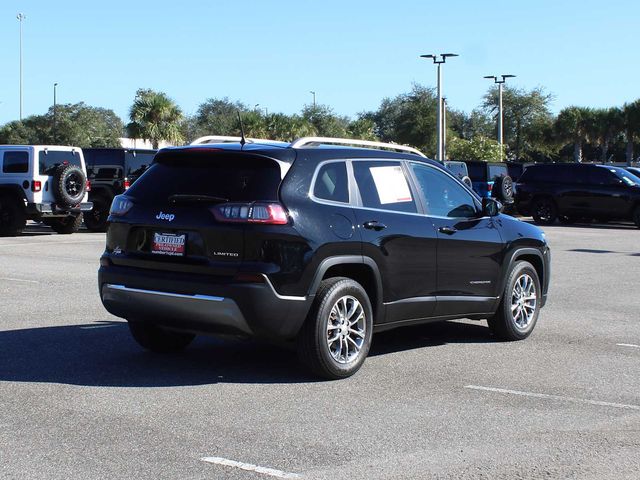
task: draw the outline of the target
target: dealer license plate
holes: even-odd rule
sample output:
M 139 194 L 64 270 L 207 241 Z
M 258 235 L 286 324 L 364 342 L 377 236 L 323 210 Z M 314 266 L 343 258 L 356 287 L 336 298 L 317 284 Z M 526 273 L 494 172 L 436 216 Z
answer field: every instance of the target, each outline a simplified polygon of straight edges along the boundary
M 158 233 L 154 233 L 151 249 L 151 253 L 160 255 L 179 256 L 184 256 L 185 252 L 186 234 Z

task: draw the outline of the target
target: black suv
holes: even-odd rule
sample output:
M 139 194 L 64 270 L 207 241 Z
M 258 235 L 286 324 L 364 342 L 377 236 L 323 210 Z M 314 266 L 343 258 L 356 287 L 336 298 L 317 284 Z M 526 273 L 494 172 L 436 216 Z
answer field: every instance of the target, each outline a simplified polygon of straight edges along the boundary
M 379 143 L 381 149 L 327 146 L 328 140 L 310 138 L 287 144 L 228 144 L 191 146 L 161 150 L 146 173 L 124 194 L 115 198 L 110 213 L 106 249 L 100 260 L 99 290 L 103 304 L 110 313 L 128 320 L 133 337 L 146 349 L 167 353 L 185 348 L 197 334 L 237 334 L 296 344 L 301 359 L 317 374 L 329 378 L 347 377 L 358 370 L 368 353 L 373 332 L 416 323 L 462 318 L 487 319 L 495 335 L 504 340 L 524 339 L 532 332 L 548 292 L 550 252 L 542 230 L 500 213 L 500 204 L 494 199 L 481 200 L 441 165 L 404 146 L 414 154 L 381 150 L 402 147 Z M 354 140 L 331 139 L 352 145 Z
M 91 188 L 89 199 L 93 204 L 93 209 L 84 215 L 85 226 L 92 231 L 106 231 L 109 208 L 114 197 L 124 192 L 148 167 L 152 162 L 157 150 L 109 148 L 89 148 L 83 149 L 86 165 L 88 178 Z
M 552 224 L 558 219 L 563 223 L 571 223 L 581 219 L 604 221 L 615 219 L 633 220 L 640 228 L 640 178 L 619 167 L 576 163 L 574 164 L 557 164 L 535 165 L 528 167 L 519 180 L 516 189 L 516 205 L 519 212 L 524 215 L 531 215 L 536 223 L 545 224 Z

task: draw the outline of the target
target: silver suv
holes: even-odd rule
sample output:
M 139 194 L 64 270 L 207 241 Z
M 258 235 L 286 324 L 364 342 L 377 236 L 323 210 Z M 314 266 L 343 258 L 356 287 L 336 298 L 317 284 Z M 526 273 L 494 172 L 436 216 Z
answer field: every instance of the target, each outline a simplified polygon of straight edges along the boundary
M 68 234 L 78 231 L 82 221 L 82 212 L 91 210 L 92 204 L 87 201 L 87 179 L 84 159 L 81 148 L 62 146 L 0 145 L 0 236 L 14 236 L 21 232 L 28 219 L 41 221 L 59 233 Z

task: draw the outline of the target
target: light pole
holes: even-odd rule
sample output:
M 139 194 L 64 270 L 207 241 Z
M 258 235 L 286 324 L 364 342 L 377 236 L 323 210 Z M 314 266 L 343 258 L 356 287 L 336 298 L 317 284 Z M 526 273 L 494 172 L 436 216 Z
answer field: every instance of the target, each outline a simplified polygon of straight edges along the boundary
M 443 111 L 442 100 L 442 82 L 441 65 L 445 63 L 447 58 L 452 57 L 457 57 L 459 54 L 447 53 L 436 55 L 429 54 L 419 56 L 422 58 L 432 59 L 433 63 L 437 65 L 437 94 L 438 98 L 437 117 L 436 121 L 437 123 L 437 149 L 436 160 L 440 161 L 444 161 L 443 147 L 445 134 L 442 128 L 442 115 Z
M 313 105 L 315 111 L 316 105 L 316 93 L 317 92 L 313 91 L 308 92 L 311 93 L 313 96 Z
M 499 97 L 498 100 L 498 126 L 497 130 L 498 142 L 500 146 L 500 161 L 502 161 L 503 149 L 503 86 L 506 82 L 506 78 L 515 78 L 515 75 L 501 75 L 501 79 L 498 79 L 498 76 L 485 76 L 484 79 L 493 79 L 494 83 L 498 84 Z
M 442 97 L 442 123 L 443 139 L 442 144 L 443 162 L 446 158 L 446 124 L 447 126 L 446 119 L 447 105 L 447 101 L 446 97 Z
M 54 83 L 53 86 L 53 138 L 54 144 L 56 143 L 57 131 L 57 95 L 56 97 L 58 83 Z
M 23 72 L 22 49 L 22 22 L 26 19 L 26 15 L 22 14 L 23 13 L 18 13 L 16 17 L 20 23 L 19 57 L 20 69 L 19 76 L 20 80 L 20 94 L 19 103 L 20 113 L 19 118 L 22 122 L 23 112 Z

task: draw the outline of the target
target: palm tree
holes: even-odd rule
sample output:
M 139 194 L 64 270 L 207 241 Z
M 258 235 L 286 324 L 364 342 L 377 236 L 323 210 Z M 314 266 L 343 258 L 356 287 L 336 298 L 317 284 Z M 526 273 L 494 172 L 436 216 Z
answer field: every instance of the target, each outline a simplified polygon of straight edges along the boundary
M 633 160 L 634 152 L 634 140 L 640 133 L 640 99 L 624 105 L 622 110 L 623 116 L 624 129 L 627 143 L 626 154 L 626 159 L 627 165 L 631 165 Z
M 624 128 L 624 117 L 621 109 L 617 107 L 597 109 L 593 111 L 593 116 L 590 128 L 589 136 L 597 145 L 601 150 L 601 155 L 600 162 L 606 163 L 608 156 L 609 145 Z
M 163 92 L 158 92 L 148 89 L 139 89 L 130 110 L 130 116 L 131 122 L 128 126 L 129 131 L 137 136 L 151 141 L 154 149 L 158 148 L 161 141 L 167 141 L 173 143 L 181 143 L 183 139 L 181 129 L 182 113 L 179 107 Z
M 593 109 L 582 107 L 571 106 L 566 108 L 561 111 L 556 119 L 555 126 L 556 133 L 561 141 L 570 142 L 574 144 L 574 152 L 573 157 L 575 162 L 581 162 L 583 157 L 582 152 L 582 146 L 589 138 L 590 125 L 593 121 Z

